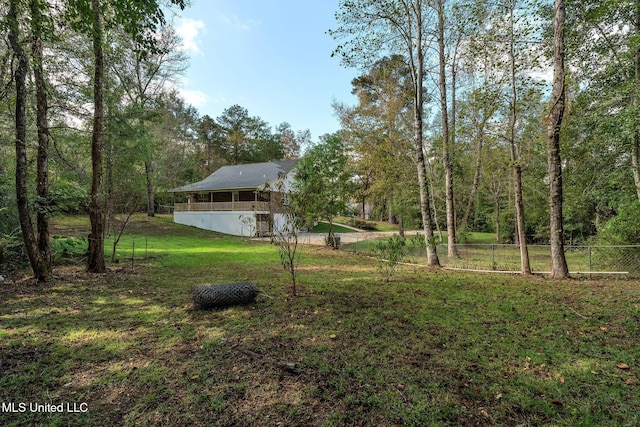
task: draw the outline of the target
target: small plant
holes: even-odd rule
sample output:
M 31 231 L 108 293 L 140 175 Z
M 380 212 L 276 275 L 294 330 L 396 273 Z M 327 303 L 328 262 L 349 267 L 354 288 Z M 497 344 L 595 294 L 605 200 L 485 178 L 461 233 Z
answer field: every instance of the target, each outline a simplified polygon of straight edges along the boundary
M 0 235 L 0 269 L 5 270 L 9 270 L 21 268 L 28 266 L 28 261 L 22 249 L 24 245 L 17 231 L 11 234 Z
M 385 282 L 389 282 L 391 277 L 394 273 L 399 263 L 405 255 L 407 251 L 407 244 L 406 239 L 397 235 L 395 235 L 387 240 L 378 240 L 372 250 L 380 263 L 378 267 L 379 270 L 383 275 Z
M 280 260 L 283 268 L 290 275 L 292 296 L 297 294 L 297 269 L 300 259 L 298 233 L 308 225 L 305 221 L 306 206 L 309 196 L 305 193 L 298 193 L 289 191 L 285 175 L 281 173 L 273 188 L 266 188 L 273 192 L 271 196 L 269 217 L 271 233 L 271 243 L 277 247 Z
M 81 263 L 86 259 L 88 243 L 86 238 L 69 237 L 59 236 L 54 236 L 51 242 L 52 257 L 55 264 L 73 263 Z

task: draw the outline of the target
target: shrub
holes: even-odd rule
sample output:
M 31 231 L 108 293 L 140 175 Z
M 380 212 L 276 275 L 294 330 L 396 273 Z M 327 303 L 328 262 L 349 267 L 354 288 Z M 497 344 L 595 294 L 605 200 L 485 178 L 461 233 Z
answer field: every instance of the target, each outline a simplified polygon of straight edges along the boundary
M 82 238 L 58 236 L 54 236 L 51 242 L 51 249 L 53 262 L 57 264 L 78 263 L 83 262 L 87 254 L 88 246 L 88 242 L 86 238 Z
M 10 270 L 28 267 L 28 260 L 23 251 L 23 242 L 17 234 L 13 234 L 11 235 L 0 235 L 0 269 L 5 270 Z
M 379 270 L 383 275 L 385 282 L 389 282 L 390 278 L 394 273 L 399 263 L 405 255 L 407 251 L 407 244 L 406 239 L 397 235 L 395 235 L 386 240 L 378 240 L 375 244 L 372 250 L 374 253 L 376 258 L 380 263 L 378 267 Z
M 61 181 L 54 185 L 53 184 L 49 195 L 51 207 L 58 213 L 80 213 L 86 210 L 90 200 L 89 194 L 86 188 L 75 182 Z
M 598 233 L 598 239 L 599 243 L 607 245 L 629 245 L 640 244 L 640 201 L 636 201 L 628 204 L 622 205 L 618 211 L 618 214 L 607 221 Z
M 376 224 L 370 221 L 367 221 L 363 219 L 359 218 L 351 218 L 347 221 L 350 226 L 358 228 L 362 230 L 373 231 L 377 230 Z

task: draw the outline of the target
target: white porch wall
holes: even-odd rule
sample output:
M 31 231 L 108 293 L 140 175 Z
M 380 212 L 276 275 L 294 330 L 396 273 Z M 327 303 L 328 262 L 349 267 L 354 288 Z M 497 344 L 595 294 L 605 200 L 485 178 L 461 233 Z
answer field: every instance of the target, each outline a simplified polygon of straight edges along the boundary
M 185 225 L 193 226 L 198 228 L 222 233 L 231 235 L 251 237 L 255 233 L 256 227 L 256 220 L 255 213 L 251 211 L 214 211 L 190 212 L 174 211 L 174 222 Z

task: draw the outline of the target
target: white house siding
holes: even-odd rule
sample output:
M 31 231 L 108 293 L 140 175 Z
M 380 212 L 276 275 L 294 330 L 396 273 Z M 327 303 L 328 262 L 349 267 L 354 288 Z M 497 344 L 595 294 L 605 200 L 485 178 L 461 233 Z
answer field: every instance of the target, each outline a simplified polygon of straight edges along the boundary
M 174 211 L 174 222 L 203 229 L 231 235 L 252 237 L 255 233 L 256 229 L 256 220 L 255 213 L 251 211 L 226 211 L 222 212 L 210 211 L 192 212 Z

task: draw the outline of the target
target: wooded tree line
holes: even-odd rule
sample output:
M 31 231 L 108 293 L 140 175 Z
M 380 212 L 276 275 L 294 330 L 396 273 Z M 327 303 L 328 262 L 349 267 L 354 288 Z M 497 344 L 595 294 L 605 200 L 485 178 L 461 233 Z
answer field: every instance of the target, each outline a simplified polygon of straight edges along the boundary
M 423 227 L 431 265 L 439 265 L 435 247 L 440 229 L 448 232 L 448 256 L 455 256 L 455 245 L 469 231 L 495 231 L 497 243 L 510 242 L 520 244 L 523 273 L 530 273 L 526 243 L 552 243 L 553 277 L 566 277 L 563 242 L 578 243 L 599 238 L 603 244 L 639 243 L 640 195 L 638 98 L 640 94 L 640 1 L 554 0 L 399 0 L 380 2 L 372 0 L 342 0 L 336 15 L 338 26 L 329 31 L 338 44 L 335 53 L 345 66 L 358 68 L 362 74 L 352 82 L 357 105 L 335 105 L 343 126 L 343 138 L 353 151 L 363 185 L 361 196 L 369 200 L 378 216 Z M 421 200 L 419 211 L 407 200 Z
M 239 105 L 230 106 L 218 117 L 200 116 L 197 110 L 183 101 L 177 93 L 177 81 L 187 66 L 187 58 L 168 16 L 187 5 L 184 0 L 157 1 L 109 0 L 3 0 L 0 5 L 4 43 L 0 48 L 1 105 L 0 172 L 0 263 L 10 241 L 22 241 L 36 279 L 47 280 L 51 273 L 49 219 L 57 213 L 88 212 L 91 219 L 87 267 L 90 272 L 104 272 L 104 240 L 117 214 L 144 208 L 151 217 L 159 205 L 170 202 L 165 190 L 202 179 L 222 165 L 298 157 L 300 146 L 311 139 L 308 131 L 295 131 L 285 122 L 274 128 Z
M 637 243 L 640 239 L 639 101 L 640 78 L 640 2 L 616 0 L 429 0 L 342 0 L 336 15 L 338 26 L 329 32 L 338 43 L 335 54 L 361 73 L 352 83 L 357 105 L 335 104 L 343 128 L 338 135 L 328 135 L 323 142 L 349 153 L 356 176 L 351 197 L 373 206 L 378 217 L 423 228 L 430 265 L 440 264 L 435 248 L 440 232 L 448 231 L 448 256 L 455 256 L 455 245 L 470 231 L 495 231 L 496 241 L 520 244 L 523 272 L 529 272 L 527 242 L 552 242 L 555 277 L 567 275 L 562 263 L 563 244 L 598 239 L 603 243 Z M 0 234 L 23 241 L 36 277 L 45 281 L 51 272 L 48 219 L 57 212 L 89 211 L 92 225 L 87 269 L 96 272 L 104 271 L 104 237 L 116 213 L 145 207 L 151 216 L 158 205 L 169 202 L 163 190 L 202 179 L 222 165 L 298 157 L 300 146 L 310 141 L 309 131 L 294 131 L 286 122 L 273 128 L 237 104 L 216 117 L 202 116 L 178 96 L 174 85 L 188 63 L 167 16 L 186 5 L 184 1 L 82 0 L 4 0 L 0 5 L 4 43 L 0 49 L 1 102 L 0 177 Z M 320 146 L 306 164 L 319 163 Z

